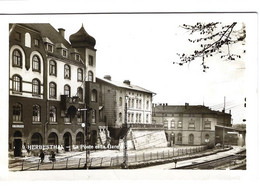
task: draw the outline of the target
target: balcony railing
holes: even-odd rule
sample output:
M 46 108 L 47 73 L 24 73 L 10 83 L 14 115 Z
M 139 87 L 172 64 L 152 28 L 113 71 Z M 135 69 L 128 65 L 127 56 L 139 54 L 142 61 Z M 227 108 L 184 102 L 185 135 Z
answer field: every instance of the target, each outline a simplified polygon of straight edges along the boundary
M 128 124 L 128 127 L 135 128 L 150 129 L 163 129 L 164 128 L 163 124 L 142 124 L 136 123 L 138 124 Z

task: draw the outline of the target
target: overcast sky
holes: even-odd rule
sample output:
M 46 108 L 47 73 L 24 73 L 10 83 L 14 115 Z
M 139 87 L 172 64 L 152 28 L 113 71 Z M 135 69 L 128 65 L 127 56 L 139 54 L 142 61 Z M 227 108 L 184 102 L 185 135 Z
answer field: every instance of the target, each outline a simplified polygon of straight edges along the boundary
M 203 71 L 199 61 L 184 66 L 174 65 L 172 62 L 178 60 L 176 53 L 180 53 L 195 49 L 187 39 L 191 37 L 188 32 L 180 27 L 183 23 L 189 24 L 194 24 L 197 20 L 192 19 L 194 15 L 170 14 L 142 14 L 135 15 L 124 14 L 122 15 L 86 15 L 82 16 L 78 19 L 73 19 L 74 15 L 68 19 L 58 19 L 50 23 L 56 28 L 65 28 L 65 37 L 68 39 L 70 35 L 78 31 L 83 23 L 86 31 L 96 39 L 97 59 L 97 77 L 102 77 L 105 75 L 111 75 L 113 81 L 122 81 L 128 79 L 133 84 L 143 87 L 156 93 L 153 99 L 153 103 L 166 103 L 174 105 L 182 105 L 185 103 L 192 105 L 205 105 L 217 110 L 222 110 L 224 105 L 224 97 L 226 97 L 226 108 L 228 113 L 231 109 L 234 123 L 241 123 L 244 116 L 243 102 L 245 97 L 244 86 L 244 76 L 245 66 L 243 57 L 237 62 L 224 61 L 219 58 L 212 58 L 207 60 L 210 68 L 205 74 Z M 239 47 L 235 46 L 230 49 L 238 51 L 243 46 L 239 43 Z M 72 19 L 76 21 L 71 22 Z

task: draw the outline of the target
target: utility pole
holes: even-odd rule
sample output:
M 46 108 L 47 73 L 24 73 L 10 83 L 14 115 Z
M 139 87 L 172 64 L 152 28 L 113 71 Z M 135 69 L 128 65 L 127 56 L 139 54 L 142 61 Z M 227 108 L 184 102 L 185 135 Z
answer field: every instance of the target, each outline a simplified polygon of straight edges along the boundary
M 223 138 L 222 136 L 223 141 L 222 146 L 224 150 L 224 143 L 225 139 L 224 135 L 225 135 L 224 131 L 225 119 L 225 108 L 226 102 L 226 98 L 224 95 L 224 102 L 223 115 L 223 136 L 222 134 Z
M 125 124 L 124 124 L 126 131 L 126 133 L 124 137 L 124 147 L 123 151 L 124 149 L 123 156 L 123 168 L 126 169 L 127 169 L 128 166 L 127 161 L 127 133 L 128 129 L 127 120 L 128 122 L 127 115 L 127 110 L 128 96 L 125 96 Z
M 88 108 L 86 105 L 85 108 L 81 109 L 78 109 L 78 112 L 84 112 L 85 125 L 84 123 L 82 123 L 82 127 L 84 128 L 85 133 L 85 137 L 86 153 L 86 168 L 88 171 L 88 163 L 87 161 L 89 153 L 88 147 L 90 131 L 89 126 L 90 128 L 88 121 L 87 116 L 88 118 L 88 111 L 92 110 L 92 108 Z

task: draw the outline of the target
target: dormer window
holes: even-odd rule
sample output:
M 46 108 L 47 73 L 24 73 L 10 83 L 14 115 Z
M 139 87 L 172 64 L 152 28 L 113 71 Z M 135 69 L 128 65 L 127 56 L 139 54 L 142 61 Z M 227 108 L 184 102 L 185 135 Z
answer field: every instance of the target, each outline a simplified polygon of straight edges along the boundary
M 63 57 L 67 57 L 67 50 L 63 49 L 62 51 L 62 55 Z
M 53 45 L 49 44 L 47 44 L 47 51 L 52 53 L 53 51 Z
M 80 55 L 78 54 L 75 55 L 75 60 L 78 61 L 80 61 Z

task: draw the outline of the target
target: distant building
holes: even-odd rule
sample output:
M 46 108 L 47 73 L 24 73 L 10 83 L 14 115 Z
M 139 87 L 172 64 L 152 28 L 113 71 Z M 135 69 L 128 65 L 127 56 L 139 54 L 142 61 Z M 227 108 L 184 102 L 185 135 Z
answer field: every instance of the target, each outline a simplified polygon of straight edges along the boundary
M 9 151 L 13 152 L 15 156 L 22 156 L 22 145 L 62 145 L 66 151 L 73 150 L 72 145 L 78 145 L 85 144 L 85 138 L 84 128 L 80 127 L 83 122 L 89 124 L 90 128 L 90 141 L 92 145 L 98 142 L 99 122 L 98 87 L 96 83 L 96 58 L 95 39 L 88 34 L 82 26 L 78 32 L 70 36 L 70 43 L 64 38 L 65 30 L 63 29 L 56 30 L 49 24 L 10 24 L 9 34 L 9 65 L 10 69 L 9 108 Z M 83 112 L 78 112 L 78 109 L 87 108 L 92 108 L 88 115 L 88 122 L 84 117 Z
M 215 145 L 215 139 L 216 141 L 215 132 L 215 127 L 216 125 L 231 127 L 231 115 L 223 112 L 214 111 L 205 106 L 198 105 L 192 106 L 187 103 L 182 106 L 176 106 L 172 105 L 162 104 L 157 105 L 153 104 L 152 120 L 154 124 L 162 124 L 164 127 L 167 140 L 169 146 L 178 145 Z

